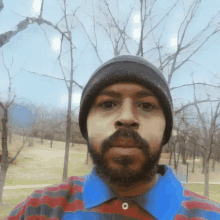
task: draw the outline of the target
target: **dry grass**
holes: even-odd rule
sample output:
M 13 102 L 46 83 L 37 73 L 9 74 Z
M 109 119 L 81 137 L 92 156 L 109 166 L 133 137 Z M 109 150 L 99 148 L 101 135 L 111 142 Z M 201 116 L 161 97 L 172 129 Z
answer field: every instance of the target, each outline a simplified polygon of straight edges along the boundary
M 188 171 L 188 182 L 204 182 L 204 174 L 202 174 L 202 158 L 198 158 L 200 159 L 200 161 L 196 161 L 195 166 L 195 171 L 196 172 L 192 173 L 192 166 L 193 162 L 191 159 L 187 160 L 188 164 L 189 164 Z M 210 174 L 209 178 L 210 182 L 220 182 L 220 164 L 216 162 L 215 169 L 215 171 L 213 171 L 211 167 L 212 163 L 212 159 L 210 162 Z M 187 166 L 182 164 L 182 160 L 180 159 L 178 167 L 179 172 L 180 172 L 186 175 L 187 173 Z M 168 154 L 163 154 L 160 160 L 160 163 L 163 164 L 169 164 L 169 154 L 167 153 Z M 174 168 L 174 164 L 172 159 L 171 167 Z

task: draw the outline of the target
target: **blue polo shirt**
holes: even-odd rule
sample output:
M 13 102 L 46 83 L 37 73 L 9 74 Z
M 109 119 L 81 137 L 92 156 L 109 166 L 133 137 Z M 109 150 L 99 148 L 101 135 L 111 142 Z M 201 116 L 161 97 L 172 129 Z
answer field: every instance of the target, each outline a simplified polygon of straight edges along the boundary
M 159 179 L 156 185 L 147 192 L 141 195 L 132 198 L 131 200 L 138 204 L 138 205 L 149 213 L 154 217 L 161 220 L 173 219 L 176 214 L 178 209 L 182 202 L 183 196 L 183 188 L 181 184 L 177 179 L 173 173 L 170 167 L 165 166 L 165 172 L 164 176 L 158 174 Z M 83 198 L 84 204 L 86 209 L 91 209 L 101 205 L 106 202 L 112 199 L 117 198 L 120 200 L 128 201 L 128 205 L 130 199 L 122 198 L 118 197 L 118 195 L 98 176 L 94 169 L 93 169 L 91 173 L 87 176 L 84 186 Z

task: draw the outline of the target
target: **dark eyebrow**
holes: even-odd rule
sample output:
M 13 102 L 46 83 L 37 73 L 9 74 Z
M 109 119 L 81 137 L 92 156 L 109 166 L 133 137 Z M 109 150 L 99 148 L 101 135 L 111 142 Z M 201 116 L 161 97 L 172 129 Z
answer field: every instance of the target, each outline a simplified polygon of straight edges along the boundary
M 117 98 L 121 98 L 122 94 L 118 92 L 114 91 L 104 90 L 105 91 L 101 91 L 98 96 L 103 96 L 105 95 Z M 143 98 L 141 97 L 151 96 L 155 97 L 155 95 L 150 91 L 143 90 L 139 91 L 134 95 L 138 98 Z

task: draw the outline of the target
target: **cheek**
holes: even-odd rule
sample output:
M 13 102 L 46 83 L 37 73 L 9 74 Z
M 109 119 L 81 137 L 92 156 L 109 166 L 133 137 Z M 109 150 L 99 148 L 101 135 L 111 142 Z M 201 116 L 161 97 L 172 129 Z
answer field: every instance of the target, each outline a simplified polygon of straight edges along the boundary
M 108 125 L 108 120 L 100 119 L 101 118 L 96 115 L 92 114 L 88 116 L 87 121 L 87 128 L 89 141 L 98 152 L 100 152 L 103 141 L 111 135 L 112 135 L 109 124 Z
M 143 133 L 145 138 L 149 143 L 152 146 L 156 146 L 160 144 L 162 140 L 165 128 L 165 119 L 162 117 L 158 117 L 158 118 L 151 121 L 148 120 L 143 128 Z
M 89 137 L 93 137 L 97 139 L 103 140 L 105 138 L 110 136 L 114 131 L 114 120 L 110 117 L 103 117 L 105 118 L 100 117 L 100 114 L 93 113 L 89 115 L 87 119 L 87 127 L 88 135 Z

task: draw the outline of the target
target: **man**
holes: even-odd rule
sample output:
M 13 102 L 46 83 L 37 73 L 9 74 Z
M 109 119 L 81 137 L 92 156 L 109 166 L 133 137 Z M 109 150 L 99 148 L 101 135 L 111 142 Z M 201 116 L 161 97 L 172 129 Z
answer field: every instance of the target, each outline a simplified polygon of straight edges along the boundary
M 83 91 L 80 106 L 79 123 L 82 135 L 87 140 L 89 152 L 94 164 L 94 168 L 88 175 L 81 177 L 71 177 L 62 184 L 42 190 L 37 190 L 25 201 L 19 205 L 10 213 L 8 220 L 21 219 L 64 219 L 141 219 L 177 220 L 190 219 L 220 219 L 220 209 L 219 205 L 182 187 L 181 183 L 177 180 L 171 169 L 167 166 L 158 164 L 162 148 L 170 139 L 173 123 L 172 100 L 166 80 L 158 69 L 141 57 L 133 56 L 117 56 L 100 66 L 91 77 Z

